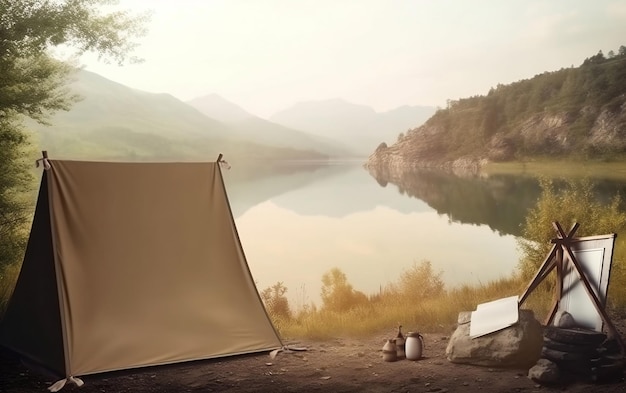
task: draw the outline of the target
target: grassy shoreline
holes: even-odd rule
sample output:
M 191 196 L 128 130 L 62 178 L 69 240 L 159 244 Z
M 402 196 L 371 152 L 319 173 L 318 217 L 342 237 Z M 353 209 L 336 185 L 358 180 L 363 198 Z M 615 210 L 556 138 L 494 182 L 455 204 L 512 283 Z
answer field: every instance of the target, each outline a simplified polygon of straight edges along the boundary
M 404 332 L 413 331 L 432 333 L 451 334 L 456 327 L 459 313 L 465 311 L 474 311 L 478 304 L 510 296 L 521 295 L 528 283 L 519 277 L 509 277 L 489 282 L 485 284 L 462 285 L 446 290 L 440 295 L 419 299 L 411 297 L 406 293 L 388 292 L 367 304 L 359 305 L 344 311 L 333 311 L 322 308 L 305 310 L 290 318 L 270 313 L 271 318 L 284 340 L 303 339 L 327 340 L 339 337 L 366 337 L 382 331 L 392 332 L 401 324 Z M 543 322 L 552 303 L 552 295 L 549 285 L 542 284 L 529 297 L 522 308 L 532 310 L 539 321 Z
M 565 177 L 568 178 L 596 178 L 618 180 L 626 180 L 626 162 L 575 161 L 573 160 L 547 160 L 540 160 L 491 163 L 484 165 L 481 169 L 481 173 L 488 175 L 508 174 L 555 178 Z

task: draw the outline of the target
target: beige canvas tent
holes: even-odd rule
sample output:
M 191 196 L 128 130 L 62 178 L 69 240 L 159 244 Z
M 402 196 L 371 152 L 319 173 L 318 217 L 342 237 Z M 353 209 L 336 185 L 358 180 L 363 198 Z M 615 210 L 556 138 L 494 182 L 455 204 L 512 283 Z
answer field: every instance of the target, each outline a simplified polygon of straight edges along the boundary
M 17 284 L 0 327 L 0 343 L 26 359 L 65 377 L 263 351 L 282 347 L 281 341 L 267 314 L 256 288 L 240 243 L 225 189 L 219 163 L 123 163 L 46 160 L 33 223 L 24 261 Z

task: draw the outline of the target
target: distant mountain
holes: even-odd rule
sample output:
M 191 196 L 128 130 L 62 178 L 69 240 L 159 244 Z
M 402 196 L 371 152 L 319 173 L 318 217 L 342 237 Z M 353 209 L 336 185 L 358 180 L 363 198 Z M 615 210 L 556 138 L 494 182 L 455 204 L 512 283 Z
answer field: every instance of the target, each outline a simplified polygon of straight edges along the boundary
M 349 146 L 362 155 L 367 156 L 383 142 L 392 143 L 397 139 L 399 134 L 422 124 L 437 111 L 435 107 L 421 106 L 405 106 L 386 112 L 379 113 L 367 106 L 353 104 L 341 99 L 332 99 L 332 100 L 300 102 L 292 107 L 272 115 L 270 121 L 288 127 L 302 130 L 316 135 L 335 139 Z
M 52 157 L 65 157 L 79 159 L 99 159 L 120 158 L 138 160 L 213 160 L 222 152 L 226 157 L 242 159 L 266 158 L 325 158 L 325 156 L 310 149 L 293 149 L 250 142 L 241 138 L 238 131 L 221 122 L 206 116 L 194 108 L 168 94 L 156 94 L 139 91 L 109 80 L 91 72 L 82 70 L 77 72 L 75 81 L 68 87 L 83 99 L 74 105 L 70 111 L 57 113 L 50 119 L 51 127 L 30 122 L 26 125 L 32 130 L 42 149 L 48 151 Z
M 189 105 L 195 108 L 204 114 L 213 119 L 226 123 L 240 122 L 255 117 L 254 115 L 249 113 L 240 107 L 216 94 L 211 94 L 196 98 L 186 102 Z
M 209 117 L 217 120 L 229 126 L 238 137 L 253 142 L 289 148 L 310 149 L 322 153 L 337 156 L 345 156 L 354 155 L 350 148 L 341 144 L 338 140 L 315 135 L 274 123 L 251 114 L 235 104 L 228 101 L 216 94 L 211 94 L 186 102 L 190 105 Z

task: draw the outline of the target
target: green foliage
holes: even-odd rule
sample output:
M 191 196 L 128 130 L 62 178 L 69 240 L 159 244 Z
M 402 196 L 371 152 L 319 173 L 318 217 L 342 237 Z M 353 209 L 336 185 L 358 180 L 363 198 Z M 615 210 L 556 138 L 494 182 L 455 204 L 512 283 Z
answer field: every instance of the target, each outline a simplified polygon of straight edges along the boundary
M 550 240 L 557 236 L 552 224 L 555 221 L 560 223 L 566 232 L 575 223 L 581 224 L 575 236 L 584 236 L 619 232 L 626 229 L 626 213 L 622 208 L 622 199 L 618 194 L 607 204 L 598 201 L 594 194 L 592 183 L 586 180 L 570 181 L 557 190 L 553 181 L 544 179 L 540 182 L 542 189 L 542 193 L 535 207 L 528 212 L 523 229 L 523 235 L 518 242 L 523 255 L 519 266 L 522 276 L 529 279 L 539 267 L 552 247 Z M 614 260 L 614 264 L 623 262 Z
M 33 179 L 28 169 L 28 163 L 24 157 L 26 152 L 27 142 L 26 136 L 19 132 L 18 125 L 5 118 L 0 118 L 0 269 L 17 262 L 21 259 L 27 238 L 26 224 L 29 220 L 29 214 L 31 210 L 31 202 L 28 197 L 32 184 Z
M 367 296 L 361 292 L 354 290 L 351 284 L 348 283 L 346 275 L 339 268 L 334 268 L 323 275 L 322 280 L 323 286 L 321 292 L 321 296 L 324 309 L 335 312 L 340 312 L 349 310 L 368 303 Z
M 49 115 L 60 110 L 68 110 L 77 99 L 66 87 L 74 68 L 69 64 L 59 61 L 50 55 L 50 49 L 60 45 L 75 48 L 77 54 L 93 50 L 105 59 L 111 59 L 121 63 L 135 44 L 130 40 L 141 33 L 143 17 L 135 18 L 124 12 L 103 13 L 99 7 L 113 2 L 97 0 L 42 1 L 38 0 L 0 0 L 0 269 L 4 270 L 20 261 L 25 246 L 32 205 L 29 197 L 34 185 L 28 168 L 32 163 L 32 155 L 28 154 L 29 143 L 21 121 L 27 117 L 44 124 Z M 3 274 L 1 285 L 6 286 L 8 278 Z
M 0 36 L 4 38 L 0 42 L 0 53 L 8 53 L 10 58 L 20 59 L 44 56 L 49 48 L 65 44 L 75 49 L 78 54 L 90 51 L 97 53 L 105 60 L 114 60 L 120 64 L 124 62 L 129 54 L 137 46 L 133 39 L 145 33 L 143 26 L 146 16 L 135 17 L 124 11 L 103 13 L 101 6 L 114 4 L 118 1 L 104 0 L 74 0 L 52 1 L 28 0 L 0 0 Z
M 522 255 L 519 265 L 519 271 L 522 278 L 528 280 L 534 275 L 552 248 L 551 240 L 557 236 L 552 222 L 559 222 L 566 233 L 575 222 L 581 224 L 575 236 L 584 236 L 626 232 L 626 216 L 620 194 L 615 195 L 612 200 L 605 202 L 600 201 L 594 196 L 593 185 L 587 180 L 571 181 L 558 189 L 553 182 L 545 179 L 541 181 L 542 193 L 535 207 L 529 211 L 523 227 L 523 236 L 518 242 Z M 614 308 L 626 309 L 626 292 L 624 288 L 626 281 L 626 244 L 619 235 L 613 253 L 612 274 L 611 279 L 613 283 L 609 288 L 609 304 Z M 552 281 L 546 281 L 544 290 L 549 291 Z
M 488 157 L 492 159 L 521 159 L 548 156 L 553 157 L 585 154 L 587 158 L 614 158 L 626 154 L 623 144 L 607 145 L 598 150 L 590 139 L 590 132 L 600 113 L 608 113 L 618 127 L 626 122 L 626 117 L 623 109 L 626 102 L 626 56 L 621 49 L 618 54 L 606 58 L 601 52 L 585 60 L 580 67 L 542 73 L 532 78 L 505 85 L 500 84 L 483 96 L 476 96 L 448 101 L 447 109 L 440 109 L 427 121 L 426 126 L 439 132 L 427 135 L 433 159 L 451 160 L 465 156 Z M 491 143 L 494 139 L 505 142 L 514 151 L 510 156 L 497 158 L 489 156 Z M 418 145 L 424 143 L 424 138 L 411 141 Z M 563 122 L 558 127 L 551 116 Z M 553 131 L 558 128 L 557 135 L 547 130 Z M 415 132 L 416 139 L 422 135 Z
M 68 89 L 64 88 L 73 68 L 68 64 L 43 55 L 12 59 L 10 61 L 0 60 L 0 67 L 3 76 L 0 87 L 0 115 L 5 118 L 19 114 L 28 116 L 40 122 L 46 123 L 46 114 L 60 110 L 68 110 L 73 102 L 77 101 L 78 97 L 70 93 Z
M 73 67 L 50 56 L 49 49 L 55 46 L 66 45 L 75 48 L 77 55 L 87 51 L 94 51 L 104 59 L 112 59 L 121 63 L 135 46 L 131 39 L 142 33 L 141 24 L 142 18 L 134 18 L 123 12 L 103 14 L 98 7 L 111 1 L 87 0 L 59 1 L 58 2 L 29 0 L 0 0 L 0 54 L 0 76 L 0 116 L 4 117 L 19 114 L 25 115 L 39 121 L 44 121 L 47 114 L 60 110 L 67 110 L 76 99 L 65 87 Z
M 28 238 L 28 232 L 31 213 L 33 196 L 31 191 L 34 186 L 34 179 L 29 169 L 33 164 L 32 155 L 28 143 L 28 138 L 20 132 L 19 125 L 6 118 L 0 118 L 0 315 L 4 312 L 4 308 L 17 279 L 24 251 Z

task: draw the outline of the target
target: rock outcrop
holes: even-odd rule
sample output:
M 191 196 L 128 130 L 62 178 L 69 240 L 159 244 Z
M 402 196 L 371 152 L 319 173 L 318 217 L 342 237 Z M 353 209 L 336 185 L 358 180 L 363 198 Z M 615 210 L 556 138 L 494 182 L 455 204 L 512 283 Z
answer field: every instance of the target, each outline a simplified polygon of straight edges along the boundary
M 507 133 L 496 133 L 482 146 L 464 149 L 462 144 L 469 141 L 454 141 L 454 134 L 458 135 L 458 128 L 444 127 L 434 117 L 420 127 L 410 130 L 393 144 L 389 146 L 383 143 L 370 155 L 364 165 L 372 174 L 385 172 L 409 172 L 416 169 L 431 168 L 446 169 L 458 174 L 478 174 L 485 163 L 491 162 L 510 161 L 521 155 L 554 156 L 570 156 L 578 152 L 582 154 L 607 153 L 623 154 L 626 150 L 626 102 L 616 110 L 585 107 L 578 114 L 566 113 L 544 113 L 534 114 L 513 126 Z M 573 133 L 585 133 L 584 142 L 574 143 Z M 475 135 L 479 133 L 467 131 L 467 135 Z M 468 150 L 470 153 L 457 153 Z M 453 146 L 456 153 L 450 151 Z
M 519 322 L 506 328 L 484 336 L 471 338 L 469 334 L 470 330 L 470 320 L 471 312 L 462 312 L 459 316 L 459 325 L 451 337 L 446 350 L 447 359 L 454 363 L 459 363 L 495 367 L 529 367 L 537 362 L 541 355 L 543 343 L 543 327 L 535 318 L 532 310 L 519 310 Z

